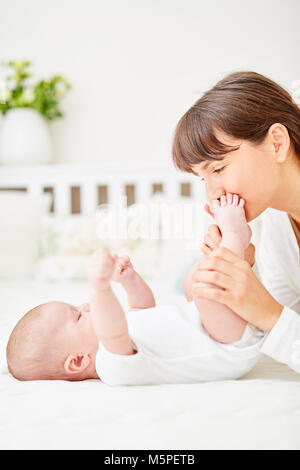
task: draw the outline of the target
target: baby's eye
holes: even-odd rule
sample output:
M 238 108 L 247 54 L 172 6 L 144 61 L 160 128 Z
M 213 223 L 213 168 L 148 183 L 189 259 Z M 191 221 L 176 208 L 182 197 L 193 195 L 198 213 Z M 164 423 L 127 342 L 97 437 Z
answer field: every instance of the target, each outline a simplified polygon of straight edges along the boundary
M 80 312 L 77 319 L 78 322 L 81 317 L 82 315 Z

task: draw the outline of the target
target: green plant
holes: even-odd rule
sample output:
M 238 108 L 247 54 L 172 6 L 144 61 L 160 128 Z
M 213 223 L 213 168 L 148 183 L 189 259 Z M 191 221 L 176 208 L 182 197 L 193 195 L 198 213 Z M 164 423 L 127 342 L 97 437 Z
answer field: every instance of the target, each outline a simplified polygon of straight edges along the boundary
M 22 107 L 35 109 L 47 119 L 52 120 L 63 116 L 59 107 L 60 101 L 67 93 L 71 88 L 70 83 L 61 75 L 55 75 L 48 80 L 41 80 L 34 84 L 32 81 L 32 74 L 28 71 L 32 63 L 28 61 L 11 61 L 0 63 L 0 111 L 3 115 L 10 109 Z

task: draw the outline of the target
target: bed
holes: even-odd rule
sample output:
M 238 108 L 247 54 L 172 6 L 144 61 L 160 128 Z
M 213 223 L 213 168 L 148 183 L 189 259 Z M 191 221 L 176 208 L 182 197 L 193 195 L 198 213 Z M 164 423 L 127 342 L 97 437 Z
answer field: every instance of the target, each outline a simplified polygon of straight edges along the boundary
M 299 429 L 300 421 L 300 376 L 283 364 L 278 363 L 262 354 L 255 368 L 239 380 L 206 383 L 112 388 L 96 380 L 77 382 L 49 381 L 19 382 L 8 373 L 5 358 L 5 347 L 12 328 L 23 313 L 33 305 L 55 299 L 77 304 L 87 300 L 87 282 L 83 279 L 42 279 L 41 277 L 20 279 L 14 278 L 0 280 L 0 381 L 1 395 L 0 418 L 0 449 L 160 449 L 176 450 L 209 449 L 300 449 Z M 99 202 L 91 188 L 96 182 L 94 169 L 84 170 L 60 168 L 54 166 L 50 168 L 30 168 L 19 171 L 8 169 L 0 169 L 0 188 L 25 188 L 32 194 L 38 195 L 43 188 L 51 188 L 57 211 L 62 214 L 70 211 L 75 203 L 64 185 L 85 186 L 87 198 L 81 207 L 84 211 L 93 210 L 93 204 Z M 164 276 L 148 280 L 158 303 L 183 302 L 183 294 Z M 173 198 L 179 186 L 187 191 L 190 197 L 204 197 L 191 191 L 194 183 L 192 179 L 184 180 L 176 174 L 171 185 L 172 171 L 167 170 L 164 177 L 163 172 L 148 174 L 150 185 L 165 183 Z M 119 285 L 114 284 L 114 289 L 124 307 L 127 307 L 125 295 Z M 146 201 L 149 196 L 147 185 L 144 180 L 143 188 L 134 192 Z M 116 185 L 117 178 L 111 174 L 102 176 L 103 183 Z M 140 177 L 126 179 L 124 171 L 123 175 L 128 185 L 140 182 Z M 60 187 L 55 195 L 52 190 Z

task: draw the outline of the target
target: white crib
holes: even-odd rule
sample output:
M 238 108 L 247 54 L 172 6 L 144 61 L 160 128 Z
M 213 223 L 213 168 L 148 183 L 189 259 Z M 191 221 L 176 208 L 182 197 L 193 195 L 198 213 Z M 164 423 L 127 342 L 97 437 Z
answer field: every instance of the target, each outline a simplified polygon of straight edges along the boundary
M 127 196 L 127 205 L 147 202 L 153 193 L 162 192 L 170 201 L 180 196 L 187 196 L 194 200 L 205 200 L 204 186 L 195 175 L 183 173 L 171 167 L 144 166 L 139 168 L 122 167 L 114 168 L 108 167 L 104 169 L 98 166 L 84 165 L 53 164 L 40 166 L 25 166 L 21 167 L 11 166 L 0 167 L 0 190 L 15 190 L 26 191 L 33 195 L 39 195 L 43 192 L 50 192 L 54 199 L 50 211 L 60 215 L 64 214 L 89 213 L 94 211 L 99 204 L 107 203 L 112 204 L 120 200 L 121 196 Z

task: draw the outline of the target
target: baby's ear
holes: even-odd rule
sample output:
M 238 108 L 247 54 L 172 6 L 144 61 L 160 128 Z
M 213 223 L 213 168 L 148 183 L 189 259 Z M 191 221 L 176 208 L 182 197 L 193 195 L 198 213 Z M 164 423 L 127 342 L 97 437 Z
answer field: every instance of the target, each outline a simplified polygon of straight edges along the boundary
M 65 368 L 66 372 L 71 374 L 81 372 L 83 371 L 89 366 L 91 359 L 89 355 L 85 353 L 79 353 L 75 355 L 69 355 L 65 361 L 64 366 L 64 370 Z

